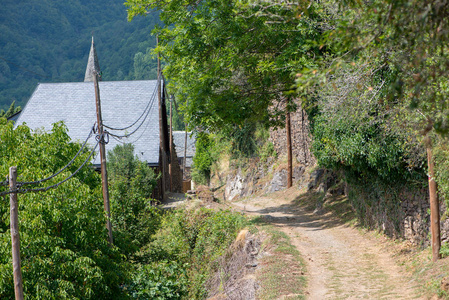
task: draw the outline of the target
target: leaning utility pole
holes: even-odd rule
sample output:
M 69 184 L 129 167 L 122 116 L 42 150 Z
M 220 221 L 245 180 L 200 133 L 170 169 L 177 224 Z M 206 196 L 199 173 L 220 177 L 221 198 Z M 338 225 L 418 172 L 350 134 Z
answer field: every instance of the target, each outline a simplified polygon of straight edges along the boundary
M 15 299 L 18 300 L 24 300 L 21 268 L 20 249 L 20 239 L 18 223 L 18 207 L 17 192 L 10 192 L 10 226 L 11 236 L 12 250 L 13 272 L 14 283 Z M 17 188 L 16 182 L 17 178 L 17 167 L 14 166 L 9 168 L 9 183 L 10 191 L 15 191 Z
M 173 191 L 172 172 L 172 168 L 173 158 L 172 154 L 173 146 L 173 132 L 172 115 L 173 95 L 171 95 L 170 98 L 170 134 L 169 139 L 170 155 L 171 155 L 169 167 L 170 185 L 170 189 L 171 193 Z
M 94 78 L 94 82 L 96 103 L 97 123 L 98 129 L 98 133 L 100 138 L 99 142 L 101 165 L 101 170 L 102 184 L 104 205 L 104 209 L 106 213 L 107 221 L 106 225 L 108 230 L 109 240 L 110 244 L 113 245 L 113 239 L 111 221 L 110 207 L 109 198 L 108 181 L 106 161 L 105 143 L 103 126 L 101 113 L 101 109 L 100 94 L 98 80 L 98 74 L 95 70 Z

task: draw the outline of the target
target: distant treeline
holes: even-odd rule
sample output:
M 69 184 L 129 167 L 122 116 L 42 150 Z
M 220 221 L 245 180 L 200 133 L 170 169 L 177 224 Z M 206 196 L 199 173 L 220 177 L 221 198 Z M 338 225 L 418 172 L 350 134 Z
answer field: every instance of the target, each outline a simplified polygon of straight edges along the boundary
M 91 41 L 91 35 L 94 34 L 103 80 L 150 79 L 155 76 L 155 64 L 147 51 L 155 46 L 155 37 L 150 34 L 154 27 L 159 21 L 158 13 L 151 13 L 145 17 L 136 18 L 133 22 L 128 22 L 126 9 L 121 0 L 99 0 L 95 1 L 79 0 L 70 1 L 54 0 L 30 0 L 25 2 L 4 0 L 0 8 L 0 77 L 0 109 L 7 110 L 13 101 L 22 108 L 39 82 L 70 82 L 83 80 Z M 139 53 L 135 63 L 135 55 Z

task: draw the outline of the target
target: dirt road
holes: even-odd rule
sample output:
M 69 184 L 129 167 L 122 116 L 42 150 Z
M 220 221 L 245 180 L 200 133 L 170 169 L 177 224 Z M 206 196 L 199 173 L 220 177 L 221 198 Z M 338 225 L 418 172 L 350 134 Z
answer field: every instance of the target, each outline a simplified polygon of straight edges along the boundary
M 343 224 L 329 213 L 317 216 L 307 211 L 284 197 L 274 195 L 269 197 L 253 198 L 233 204 L 250 215 L 260 215 L 268 222 L 279 228 L 290 236 L 293 243 L 301 253 L 307 265 L 307 272 L 308 282 L 306 294 L 309 299 L 421 299 L 417 293 L 417 285 L 394 260 L 380 239 L 375 238 L 356 229 Z

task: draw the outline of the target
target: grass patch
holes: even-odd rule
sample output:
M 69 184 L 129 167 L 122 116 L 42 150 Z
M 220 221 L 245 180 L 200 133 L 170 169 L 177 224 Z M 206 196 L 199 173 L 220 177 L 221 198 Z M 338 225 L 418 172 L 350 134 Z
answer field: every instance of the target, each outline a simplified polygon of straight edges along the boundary
M 268 255 L 262 258 L 260 262 L 261 268 L 257 271 L 256 275 L 261 287 L 258 293 L 258 299 L 264 300 L 267 299 L 279 299 L 281 296 L 284 299 L 305 299 L 306 278 L 304 274 L 305 270 L 305 265 L 298 250 L 292 245 L 289 236 L 270 225 L 262 225 L 261 219 L 257 219 L 252 221 L 259 225 L 259 229 L 265 232 L 268 237 L 265 241 L 263 246 Z
M 408 253 L 403 253 L 399 252 L 398 258 L 408 271 L 412 273 L 416 282 L 426 282 L 421 288 L 421 292 L 428 296 L 429 298 L 436 294 L 441 299 L 449 299 L 449 292 L 442 290 L 441 285 L 442 280 L 449 277 L 449 258 L 447 257 L 436 262 L 432 262 L 431 258 L 432 256 L 431 249 L 430 247 L 423 250 L 413 250 Z

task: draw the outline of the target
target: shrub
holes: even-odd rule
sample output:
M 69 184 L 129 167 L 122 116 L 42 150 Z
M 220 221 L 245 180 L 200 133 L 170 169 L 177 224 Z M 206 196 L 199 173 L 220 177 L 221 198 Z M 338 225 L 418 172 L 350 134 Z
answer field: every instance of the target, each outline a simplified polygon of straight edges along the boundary
M 154 172 L 146 163 L 139 160 L 134 154 L 134 147 L 131 143 L 122 145 L 117 145 L 113 150 L 108 152 L 108 171 L 110 182 L 112 221 L 116 243 L 126 255 L 130 255 L 149 242 L 152 235 L 158 230 L 161 215 L 160 211 L 156 207 L 152 207 L 151 202 L 154 201 L 151 197 L 154 189 L 157 184 L 158 177 Z
M 141 260 L 151 264 L 166 260 L 185 270 L 188 281 L 188 299 L 201 299 L 206 295 L 205 284 L 208 275 L 214 267 L 214 263 L 225 251 L 234 240 L 240 230 L 247 224 L 245 218 L 240 214 L 235 213 L 228 210 L 218 211 L 202 208 L 195 210 L 177 210 L 164 216 L 162 223 L 161 228 L 156 235 L 154 240 L 141 254 Z M 175 294 L 185 293 L 177 287 L 173 286 L 176 291 L 171 291 Z
M 22 269 L 25 295 L 30 299 L 108 299 L 121 296 L 120 285 L 126 280 L 127 266 L 123 261 L 118 249 L 109 245 L 98 174 L 92 168 L 86 167 L 73 178 L 57 188 L 46 192 L 19 194 L 19 215 Z M 33 134 L 27 126 L 19 126 L 14 130 L 12 123 L 6 123 L 6 119 L 0 119 L 0 169 L 2 174 L 7 174 L 8 167 L 16 165 L 18 169 L 19 181 L 30 181 L 44 178 L 57 171 L 74 157 L 80 148 L 79 144 L 71 142 L 63 123 L 56 123 L 50 133 L 38 132 Z M 5 195 L 1 206 L 0 231 L 0 298 L 14 299 L 11 249 L 8 202 Z M 88 157 L 88 151 L 84 151 L 67 170 L 44 184 L 48 186 L 65 178 Z M 30 187 L 42 187 L 42 184 Z

